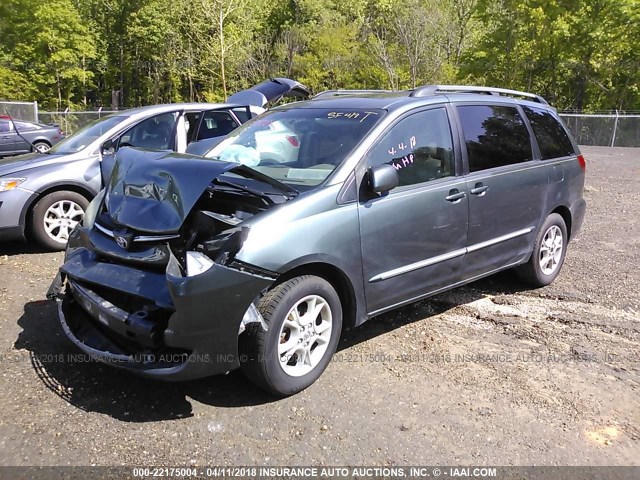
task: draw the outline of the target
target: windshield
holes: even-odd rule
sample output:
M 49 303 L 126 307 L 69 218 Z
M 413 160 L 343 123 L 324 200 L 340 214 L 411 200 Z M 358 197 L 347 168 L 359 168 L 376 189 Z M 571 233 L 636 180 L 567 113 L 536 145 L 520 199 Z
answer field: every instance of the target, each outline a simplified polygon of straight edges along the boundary
M 244 164 L 280 182 L 294 186 L 315 186 L 324 181 L 333 170 L 337 168 L 384 114 L 382 110 L 297 108 L 282 110 L 274 110 L 263 114 L 237 129 L 204 156 L 219 160 Z
M 127 116 L 109 116 L 93 121 L 72 135 L 66 138 L 49 150 L 50 153 L 67 154 L 75 153 L 81 151 L 101 136 L 128 118 Z

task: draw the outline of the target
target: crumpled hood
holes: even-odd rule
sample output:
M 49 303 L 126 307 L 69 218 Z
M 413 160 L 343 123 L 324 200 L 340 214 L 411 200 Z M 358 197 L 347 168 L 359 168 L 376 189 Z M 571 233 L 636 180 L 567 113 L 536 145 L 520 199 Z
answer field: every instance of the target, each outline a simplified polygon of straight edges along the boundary
M 124 148 L 119 151 L 105 197 L 107 210 L 115 223 L 139 231 L 153 233 L 176 233 L 202 194 L 215 178 L 225 172 L 239 168 L 239 164 L 204 159 L 183 154 L 173 153 L 143 151 L 131 148 Z

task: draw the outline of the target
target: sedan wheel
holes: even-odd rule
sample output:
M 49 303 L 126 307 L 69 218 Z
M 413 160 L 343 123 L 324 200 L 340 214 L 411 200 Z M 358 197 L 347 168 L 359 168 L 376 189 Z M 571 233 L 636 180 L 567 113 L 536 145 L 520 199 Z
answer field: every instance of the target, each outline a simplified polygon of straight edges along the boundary
M 72 231 L 82 220 L 89 202 L 86 198 L 78 193 L 69 191 L 58 191 L 45 196 L 33 207 L 31 226 L 34 237 L 40 244 L 49 249 L 56 250 L 64 249 Z
M 46 143 L 42 142 L 37 142 L 33 145 L 35 149 L 35 150 L 39 152 L 40 153 L 45 153 L 49 151 L 51 147 Z
M 63 200 L 55 203 L 48 208 L 43 219 L 44 229 L 52 240 L 64 244 L 68 241 L 69 235 L 71 231 L 78 223 L 82 221 L 84 214 L 84 209 L 74 202 L 69 200 Z

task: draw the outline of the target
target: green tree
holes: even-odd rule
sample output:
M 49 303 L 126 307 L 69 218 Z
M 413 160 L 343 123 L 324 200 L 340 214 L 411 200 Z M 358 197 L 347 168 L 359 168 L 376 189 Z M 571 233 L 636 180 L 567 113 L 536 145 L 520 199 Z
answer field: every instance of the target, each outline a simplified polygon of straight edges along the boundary
M 637 104 L 637 97 L 630 93 L 638 82 L 638 55 L 635 47 L 640 40 L 637 24 L 637 0 L 488 0 L 481 0 L 478 6 L 477 17 L 484 27 L 476 48 L 467 52 L 463 73 L 476 82 L 529 90 L 543 94 L 561 108 L 593 109 L 631 108 Z
M 637 0 L 358 0 L 347 2 L 339 0 L 52 0 L 45 3 L 34 0 L 3 0 L 0 4 L 0 93 L 3 98 L 37 100 L 47 109 L 78 105 L 129 107 L 143 104 L 189 100 L 223 100 L 232 92 L 273 76 L 288 76 L 303 81 L 315 91 L 330 88 L 409 88 L 426 83 L 472 83 L 532 90 L 547 97 L 560 108 L 597 109 L 640 109 L 640 11 Z
M 93 73 L 87 66 L 96 55 L 95 42 L 71 0 L 53 0 L 46 3 L 41 3 L 34 0 L 8 0 L 3 5 L 2 17 L 12 19 L 3 21 L 4 43 L 4 51 L 11 51 L 12 63 L 17 66 L 11 75 L 13 88 L 23 88 L 36 94 L 38 100 L 46 107 L 54 107 L 59 109 L 74 103 L 86 104 L 86 90 L 92 86 Z M 30 88 L 25 88 L 23 79 L 29 79 Z

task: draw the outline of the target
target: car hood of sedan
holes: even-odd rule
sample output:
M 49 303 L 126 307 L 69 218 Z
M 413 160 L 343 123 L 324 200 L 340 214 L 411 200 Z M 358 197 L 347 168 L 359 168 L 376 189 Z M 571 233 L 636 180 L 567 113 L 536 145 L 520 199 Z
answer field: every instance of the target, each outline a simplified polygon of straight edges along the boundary
M 63 154 L 49 154 L 29 153 L 27 154 L 4 158 L 0 158 L 0 176 L 14 175 L 19 175 L 22 171 L 49 164 L 59 162 L 69 155 Z

